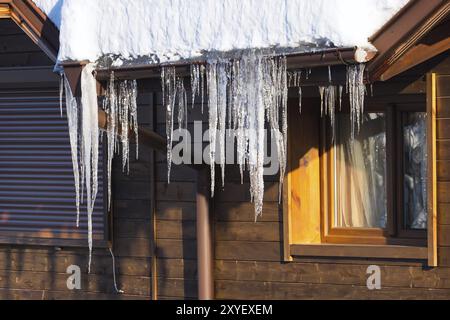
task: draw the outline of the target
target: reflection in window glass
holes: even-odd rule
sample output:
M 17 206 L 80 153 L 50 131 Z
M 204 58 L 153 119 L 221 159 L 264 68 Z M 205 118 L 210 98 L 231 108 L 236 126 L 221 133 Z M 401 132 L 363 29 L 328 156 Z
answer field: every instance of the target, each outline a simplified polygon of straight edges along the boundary
M 426 229 L 427 225 L 427 152 L 426 127 L 426 113 L 422 112 L 411 112 L 409 113 L 403 113 L 403 134 L 404 138 L 403 149 L 404 156 L 403 156 L 404 194 L 404 206 L 405 227 L 408 229 Z
M 384 113 L 366 113 L 359 133 L 353 141 L 350 136 L 350 118 L 348 114 L 339 114 L 336 118 L 336 132 L 334 168 L 335 174 L 335 217 L 334 226 L 342 228 L 385 228 L 387 219 L 386 180 L 386 118 Z

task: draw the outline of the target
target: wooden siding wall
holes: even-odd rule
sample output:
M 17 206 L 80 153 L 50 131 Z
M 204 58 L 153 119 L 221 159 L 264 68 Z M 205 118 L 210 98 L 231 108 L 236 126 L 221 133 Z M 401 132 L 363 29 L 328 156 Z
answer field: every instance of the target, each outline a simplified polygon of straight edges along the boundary
M 35 66 L 51 65 L 53 63 L 38 46 L 32 42 L 28 36 L 10 19 L 0 19 L 0 67 L 9 67 L 28 66 L 26 67 Z
M 437 120 L 437 172 L 438 186 L 437 190 L 438 204 L 438 257 L 441 265 L 450 266 L 450 72 L 438 73 L 436 80 L 437 88 L 437 110 L 436 114 Z

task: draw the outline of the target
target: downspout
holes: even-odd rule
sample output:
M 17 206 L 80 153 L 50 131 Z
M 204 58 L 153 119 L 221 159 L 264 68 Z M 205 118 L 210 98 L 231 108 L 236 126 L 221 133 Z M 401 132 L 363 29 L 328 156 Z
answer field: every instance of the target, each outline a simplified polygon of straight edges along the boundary
M 197 253 L 198 275 L 198 300 L 214 300 L 214 277 L 213 273 L 214 267 L 213 244 L 213 227 L 211 215 L 209 208 L 209 202 L 210 196 L 208 180 L 208 168 L 203 166 L 202 168 L 198 168 L 197 173 L 196 215 L 197 227 Z

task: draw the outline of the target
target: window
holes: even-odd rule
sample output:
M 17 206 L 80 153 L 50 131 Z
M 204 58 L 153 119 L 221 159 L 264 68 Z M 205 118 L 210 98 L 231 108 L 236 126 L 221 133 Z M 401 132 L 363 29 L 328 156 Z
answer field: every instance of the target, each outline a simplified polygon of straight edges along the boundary
M 351 125 L 349 113 L 344 111 L 337 114 L 335 125 L 331 127 L 326 120 L 321 124 L 327 126 L 324 154 L 327 159 L 324 170 L 328 170 L 329 182 L 322 188 L 329 188 L 329 205 L 323 220 L 327 222 L 323 241 L 329 243 L 388 244 L 417 245 L 426 245 L 427 207 L 427 156 L 426 115 L 425 106 L 406 106 L 399 105 L 380 108 L 369 108 L 363 115 L 361 128 L 352 140 L 351 133 Z
M 287 261 L 303 256 L 403 259 L 429 259 L 431 266 L 436 264 L 436 245 L 430 245 L 430 239 L 436 239 L 436 227 L 430 232 L 428 219 L 435 210 L 435 206 L 429 207 L 431 197 L 436 197 L 435 181 L 430 173 L 435 167 L 429 156 L 436 139 L 429 135 L 430 125 L 431 104 L 427 105 L 422 98 L 394 104 L 384 97 L 373 102 L 368 98 L 360 131 L 351 140 L 351 126 L 348 106 L 337 113 L 334 125 L 330 125 L 330 118 L 321 118 L 319 98 L 304 98 L 302 114 L 298 113 L 298 101 L 290 100 L 288 149 L 288 172 L 284 190 L 284 252 Z
M 22 243 L 80 245 L 87 245 L 87 218 L 85 206 L 80 209 L 80 229 L 76 228 L 75 191 L 67 123 L 65 116 L 61 118 L 59 111 L 59 99 L 57 91 L 39 90 L 34 89 L 25 91 L 0 91 L 0 241 L 6 243 Z M 96 241 L 106 239 L 106 219 L 103 186 L 103 175 L 100 167 L 99 176 L 99 192 L 93 216 L 93 234 Z

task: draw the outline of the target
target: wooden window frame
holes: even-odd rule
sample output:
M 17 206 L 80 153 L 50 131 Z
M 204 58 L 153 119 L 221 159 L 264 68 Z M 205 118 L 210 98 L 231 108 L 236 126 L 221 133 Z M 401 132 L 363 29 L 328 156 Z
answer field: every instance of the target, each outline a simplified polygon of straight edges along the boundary
M 321 171 L 325 177 L 322 181 L 322 190 L 326 190 L 321 203 L 324 207 L 322 221 L 323 221 L 322 238 L 322 243 L 345 244 L 390 245 L 415 246 L 426 246 L 426 230 L 410 230 L 403 228 L 403 176 L 402 172 L 403 160 L 403 138 L 401 113 L 406 112 L 426 112 L 425 106 L 418 104 L 414 105 L 368 106 L 365 111 L 385 114 L 386 124 L 386 186 L 387 208 L 387 224 L 385 229 L 379 228 L 345 228 L 335 227 L 334 219 L 336 190 L 334 190 L 333 180 L 335 176 L 334 167 L 335 148 L 332 144 L 329 120 L 325 118 L 321 120 L 321 138 L 322 144 Z
M 318 143 L 318 152 L 310 152 L 311 145 L 325 128 L 321 123 L 328 120 L 322 119 L 318 123 L 304 112 L 299 119 L 295 114 L 298 110 L 298 101 L 289 100 L 289 106 L 292 110 L 289 122 L 296 124 L 289 126 L 287 175 L 283 189 L 283 255 L 286 262 L 304 258 L 331 258 L 344 261 L 349 258 L 364 259 L 381 259 L 409 261 L 428 261 L 428 266 L 433 267 L 438 266 L 437 233 L 437 194 L 436 147 L 436 74 L 430 72 L 427 76 L 426 106 L 427 118 L 427 140 L 428 156 L 427 181 L 428 222 L 425 239 L 417 239 L 414 234 L 399 241 L 392 239 L 375 244 L 347 243 L 342 244 L 324 242 L 326 224 L 324 220 L 325 212 L 329 209 L 326 200 L 329 196 L 329 188 L 325 188 L 329 173 L 322 168 L 326 162 L 322 138 Z M 320 100 L 313 98 L 305 98 L 303 110 L 320 110 Z M 296 139 L 299 135 L 312 142 L 304 146 L 297 148 Z M 293 186 L 299 187 L 297 180 L 300 173 L 301 177 L 300 190 L 296 190 Z M 320 175 L 316 171 L 316 159 L 319 159 Z M 389 105 L 389 101 L 384 100 L 389 110 L 394 110 L 393 105 Z M 391 185 L 393 189 L 399 188 L 399 184 Z M 397 167 L 391 166 L 391 170 L 398 171 Z M 306 208 L 298 204 L 308 204 Z M 312 168 L 308 169 L 308 164 L 312 164 Z M 320 209 L 315 203 L 320 202 Z M 396 206 L 391 210 L 399 210 Z M 391 233 L 398 230 L 391 229 Z M 398 105 L 394 107 L 404 108 Z

